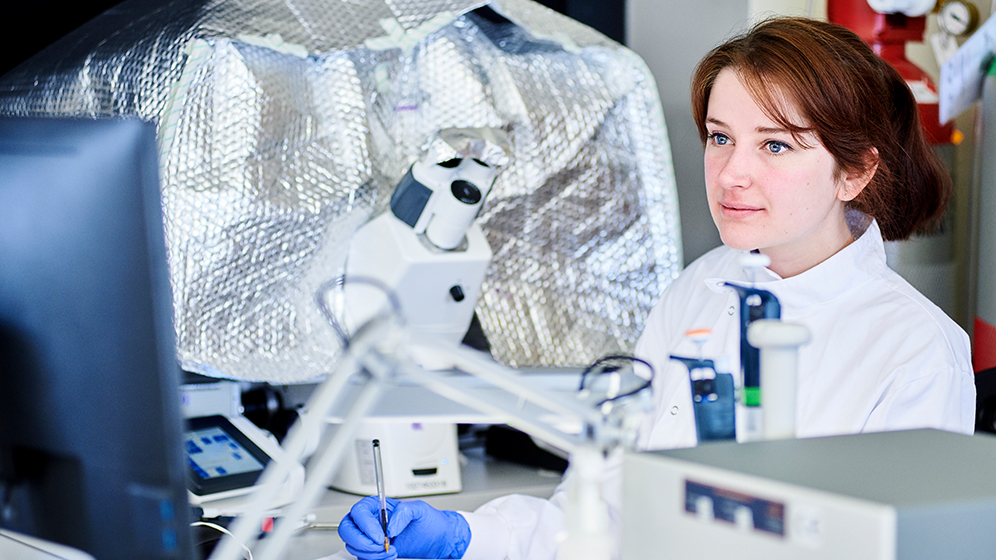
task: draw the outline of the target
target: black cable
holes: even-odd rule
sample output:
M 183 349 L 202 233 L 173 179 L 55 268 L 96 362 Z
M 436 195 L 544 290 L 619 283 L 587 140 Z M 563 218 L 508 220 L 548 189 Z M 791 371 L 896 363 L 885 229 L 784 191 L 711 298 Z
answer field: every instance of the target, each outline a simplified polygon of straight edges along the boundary
M 581 374 L 578 392 L 584 390 L 586 380 L 590 374 L 600 375 L 604 373 L 613 373 L 632 363 L 639 363 L 645 365 L 648 369 L 650 374 L 643 382 L 633 390 L 611 397 L 602 400 L 595 406 L 600 406 L 605 403 L 615 401 L 635 394 L 651 386 L 655 373 L 654 369 L 649 362 L 633 356 L 625 355 L 609 355 L 600 358 L 587 367 Z M 626 362 L 625 364 L 611 364 L 611 361 Z M 601 370 L 596 372 L 599 368 L 603 368 Z

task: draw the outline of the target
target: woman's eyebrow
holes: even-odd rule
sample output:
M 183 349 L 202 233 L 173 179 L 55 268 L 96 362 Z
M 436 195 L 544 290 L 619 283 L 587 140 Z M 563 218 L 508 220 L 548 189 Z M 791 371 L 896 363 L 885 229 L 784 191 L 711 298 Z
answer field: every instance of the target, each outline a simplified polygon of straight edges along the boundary
M 762 134 L 790 134 L 789 130 L 783 127 L 757 127 L 755 131 Z M 719 119 L 712 117 L 708 117 L 705 122 L 724 128 L 729 128 L 729 125 Z

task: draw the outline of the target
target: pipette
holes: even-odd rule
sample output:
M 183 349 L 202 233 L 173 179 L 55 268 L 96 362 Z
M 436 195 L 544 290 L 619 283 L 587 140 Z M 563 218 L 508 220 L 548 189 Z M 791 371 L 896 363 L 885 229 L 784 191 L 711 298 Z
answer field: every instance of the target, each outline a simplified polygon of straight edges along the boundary
M 375 479 L 379 501 L 381 522 L 385 538 L 384 544 L 385 548 L 385 552 L 389 552 L 390 541 L 387 532 L 387 514 L 383 467 L 381 455 L 381 449 L 379 439 L 373 439 L 372 442 L 374 459 Z

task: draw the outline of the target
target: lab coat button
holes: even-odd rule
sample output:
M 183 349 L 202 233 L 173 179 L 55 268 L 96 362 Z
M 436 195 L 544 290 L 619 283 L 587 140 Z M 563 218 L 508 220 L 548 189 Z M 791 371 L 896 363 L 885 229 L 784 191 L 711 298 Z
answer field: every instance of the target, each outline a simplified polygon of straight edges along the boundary
M 676 415 L 678 412 L 678 406 L 672 406 L 670 410 L 671 415 Z
M 733 315 L 734 315 L 736 311 L 735 306 L 730 306 L 728 309 L 728 314 L 732 316 Z

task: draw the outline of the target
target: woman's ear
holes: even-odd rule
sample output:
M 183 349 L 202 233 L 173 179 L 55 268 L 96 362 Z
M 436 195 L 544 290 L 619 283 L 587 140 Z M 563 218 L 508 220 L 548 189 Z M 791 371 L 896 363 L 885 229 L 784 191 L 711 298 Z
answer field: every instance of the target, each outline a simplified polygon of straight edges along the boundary
M 864 169 L 845 172 L 841 180 L 841 185 L 838 191 L 838 197 L 841 201 L 848 202 L 856 198 L 861 192 L 870 182 L 877 170 L 879 163 L 879 154 L 877 148 L 871 146 L 865 159 L 865 164 Z

